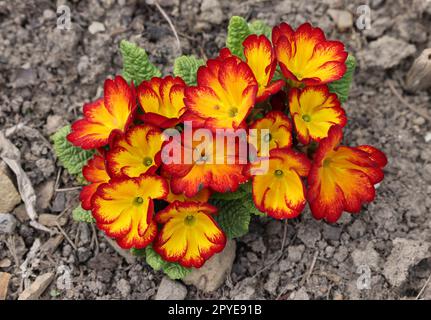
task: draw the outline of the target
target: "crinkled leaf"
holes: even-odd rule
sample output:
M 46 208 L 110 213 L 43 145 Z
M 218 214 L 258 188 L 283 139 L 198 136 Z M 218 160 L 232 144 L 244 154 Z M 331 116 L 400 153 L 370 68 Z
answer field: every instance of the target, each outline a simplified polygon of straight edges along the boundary
M 131 248 L 130 251 L 131 254 L 138 257 L 145 257 L 146 255 L 146 248 L 143 249 Z
M 177 263 L 167 263 L 163 268 L 164 273 L 170 278 L 174 280 L 181 279 L 182 279 L 186 276 L 191 272 L 191 268 L 186 268 Z
M 264 35 L 270 40 L 271 40 L 271 36 L 272 30 L 270 26 L 269 26 L 264 22 L 260 20 L 254 20 L 253 22 L 249 23 L 248 27 L 249 25 L 250 34 Z
M 181 77 L 185 81 L 187 85 L 196 85 L 196 79 L 197 71 L 199 67 L 205 64 L 204 59 L 199 59 L 193 56 L 181 56 L 176 59 L 174 65 L 174 75 Z
M 256 215 L 261 217 L 266 216 L 266 214 L 262 212 L 258 209 L 257 210 L 256 206 L 255 206 L 251 196 L 249 197 L 247 197 L 244 202 L 244 206 L 248 209 L 251 214 Z
M 242 42 L 251 34 L 249 26 L 247 22 L 244 18 L 237 16 L 232 16 L 229 23 L 227 37 L 226 41 L 226 45 L 230 50 L 233 54 L 241 58 L 244 58 L 243 51 L 243 47 Z
M 251 216 L 250 211 L 244 204 L 243 199 L 230 201 L 217 199 L 212 199 L 210 202 L 218 208 L 218 214 L 215 218 L 221 228 L 229 239 L 240 237 L 248 233 Z M 245 199 L 249 197 L 243 198 Z
M 70 174 L 74 175 L 78 175 L 82 174 L 82 168 L 93 155 L 95 151 L 93 150 L 84 150 L 71 144 L 65 137 L 71 132 L 70 124 L 58 130 L 51 138 L 53 142 L 54 150 L 56 155 L 63 167 L 67 169 Z
M 146 261 L 153 269 L 157 271 L 162 269 L 167 262 L 164 260 L 162 258 L 157 252 L 155 252 L 151 245 L 150 245 L 145 248 L 146 257 Z
M 145 248 L 146 261 L 155 271 L 161 270 L 169 277 L 174 280 L 184 278 L 187 274 L 191 272 L 191 269 L 184 267 L 177 263 L 168 262 L 163 259 L 150 245 Z
M 134 81 L 135 85 L 139 85 L 143 80 L 149 80 L 153 77 L 160 77 L 162 72 L 155 66 L 151 63 L 145 50 L 134 44 L 123 39 L 120 44 L 120 49 L 123 60 L 123 69 L 122 74 L 124 78 L 128 81 Z
M 83 209 L 80 204 L 79 206 L 75 208 L 72 212 L 72 216 L 75 221 L 90 223 L 94 223 L 95 221 L 90 211 Z
M 341 79 L 328 84 L 329 90 L 337 95 L 341 103 L 343 103 L 347 101 L 355 69 L 356 65 L 356 61 L 355 57 L 350 53 L 347 58 L 345 63 L 347 68 L 346 72 Z

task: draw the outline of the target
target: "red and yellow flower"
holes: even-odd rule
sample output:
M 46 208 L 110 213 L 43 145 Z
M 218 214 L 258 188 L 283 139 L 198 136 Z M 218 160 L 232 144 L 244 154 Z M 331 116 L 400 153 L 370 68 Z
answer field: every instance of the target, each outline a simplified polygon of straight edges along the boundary
M 255 121 L 249 128 L 249 142 L 256 150 L 258 156 L 262 156 L 261 149 L 262 140 L 269 145 L 268 152 L 273 149 L 278 148 L 292 147 L 292 136 L 291 132 L 292 128 L 290 120 L 283 112 L 277 111 L 270 111 L 265 117 Z M 269 130 L 263 135 L 263 129 Z
M 180 122 L 180 119 L 185 110 L 184 97 L 184 92 L 186 85 L 182 78 L 168 76 L 162 79 L 155 77 L 148 81 L 144 81 L 137 87 L 137 96 L 144 113 L 140 118 L 146 123 L 149 123 L 162 128 L 166 128 L 173 127 Z
M 287 148 L 271 150 L 269 159 L 261 160 L 268 162 L 266 166 L 261 166 L 261 163 L 252 163 L 249 170 L 256 170 L 252 179 L 252 191 L 254 204 L 259 210 L 277 219 L 293 218 L 299 215 L 303 209 L 306 203 L 305 196 L 305 188 L 301 178 L 308 175 L 310 168 L 310 162 L 306 156 Z
M 356 148 L 344 146 L 339 146 L 342 139 L 342 131 L 340 126 L 333 126 L 330 130 L 327 138 L 322 140 L 316 152 L 312 167 L 308 179 L 309 189 L 307 195 L 307 199 L 314 217 L 317 219 L 324 219 L 329 222 L 336 222 L 344 210 L 353 214 L 359 212 L 363 203 L 371 202 L 375 196 L 375 190 L 374 185 L 382 180 L 384 176 L 382 168 L 386 165 L 387 161 L 386 157 L 382 152 L 371 146 L 361 146 Z
M 116 139 L 111 150 L 107 152 L 107 170 L 112 177 L 137 177 L 144 173 L 154 173 L 161 164 L 160 154 L 163 141 L 161 132 L 157 127 L 147 124 L 136 126 L 128 130 L 125 135 L 120 138 Z
M 154 210 L 153 199 L 164 199 L 168 192 L 168 187 L 166 182 L 162 177 L 145 174 L 137 178 L 112 179 L 109 183 L 105 183 L 99 186 L 92 200 L 92 214 L 96 221 L 98 228 L 104 231 L 109 237 L 114 238 L 121 247 L 126 249 L 133 248 L 143 248 L 153 241 L 157 233 L 157 226 L 153 218 Z
M 183 135 L 181 141 L 171 141 L 180 144 L 177 148 L 181 149 L 181 158 L 175 163 L 164 163 L 162 168 L 165 174 L 171 176 L 170 183 L 171 189 L 173 193 L 178 194 L 182 193 L 189 198 L 193 197 L 203 189 L 207 188 L 220 193 L 236 191 L 240 184 L 247 181 L 248 177 L 244 169 L 246 165 L 246 161 L 247 154 L 241 154 L 238 139 L 232 144 L 226 137 L 224 140 L 224 150 L 218 146 L 216 140 L 208 141 L 204 139 L 200 141 L 191 141 Z
M 106 79 L 104 86 L 104 97 L 94 102 L 90 103 L 84 105 L 83 110 L 84 118 L 74 122 L 72 125 L 72 132 L 66 137 L 71 143 L 84 149 L 92 149 L 101 147 L 107 145 L 110 140 L 117 133 L 123 133 L 127 129 L 133 118 L 136 107 L 135 91 L 133 85 L 131 88 L 121 76 L 116 76 L 114 80 Z
M 244 171 L 246 159 L 241 160 L 242 156 L 239 152 L 238 143 L 231 145 L 226 138 L 224 142 L 225 150 L 218 150 L 217 145 L 215 141 L 206 148 L 202 148 L 202 151 L 196 149 L 199 142 L 194 141 L 190 143 L 182 138 L 182 159 L 180 163 L 163 164 L 163 170 L 171 176 L 170 184 L 172 192 L 176 194 L 183 194 L 189 198 L 193 197 L 205 188 L 209 188 L 214 191 L 222 193 L 236 191 L 240 184 L 248 181 L 248 176 Z M 194 154 L 192 161 L 186 161 L 186 154 Z
M 284 85 L 284 80 L 278 80 L 272 83 L 271 84 L 277 64 L 276 58 L 270 41 L 263 35 L 249 35 L 243 43 L 246 62 L 253 72 L 254 75 L 258 84 L 258 89 L 256 98 L 256 102 L 260 102 L 266 100 L 269 96 L 278 92 Z
M 89 160 L 87 164 L 83 167 L 82 172 L 84 177 L 90 184 L 83 186 L 80 195 L 81 204 L 82 208 L 86 210 L 90 210 L 92 206 L 91 201 L 92 197 L 100 184 L 107 182 L 111 179 L 106 170 L 104 158 L 100 155 L 96 155 L 91 159 Z
M 197 86 L 186 88 L 184 101 L 189 111 L 198 118 L 205 118 L 205 126 L 212 129 L 236 128 L 240 127 L 254 105 L 258 89 L 258 85 L 252 71 L 247 64 L 236 57 L 231 56 L 224 59 L 221 57 L 208 61 L 206 66 L 200 67 L 197 73 Z
M 178 201 L 171 204 L 163 210 L 157 213 L 156 218 L 157 222 L 163 225 L 153 247 L 166 261 L 173 262 L 177 262 L 186 267 L 192 267 L 199 268 L 213 255 L 223 250 L 226 243 L 226 238 L 223 232 L 212 217 L 217 212 L 216 208 L 208 204 L 192 202 L 180 202 Z
M 340 79 L 346 71 L 345 61 L 347 58 L 347 53 L 344 49 L 344 44 L 338 41 L 327 41 L 321 28 L 314 28 L 308 23 L 302 24 L 295 32 L 287 23 L 282 23 L 272 29 L 272 38 L 277 59 L 284 76 L 291 81 L 291 84 L 297 86 L 304 85 L 308 86 L 324 84 Z
M 298 136 L 298 140 L 304 145 L 308 144 L 310 140 L 319 141 L 323 138 L 327 137 L 329 129 L 334 125 L 338 125 L 344 127 L 347 121 L 344 109 L 341 106 L 336 94 L 330 93 L 327 86 L 323 85 L 324 86 L 308 87 L 302 90 L 296 88 L 292 88 L 289 93 L 289 105 L 290 111 Z

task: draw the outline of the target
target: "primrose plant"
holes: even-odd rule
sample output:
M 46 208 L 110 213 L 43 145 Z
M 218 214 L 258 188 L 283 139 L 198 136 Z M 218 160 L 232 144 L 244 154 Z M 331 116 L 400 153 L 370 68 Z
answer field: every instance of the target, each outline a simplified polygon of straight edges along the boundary
M 295 29 L 283 22 L 272 29 L 260 21 L 248 23 L 241 17 L 232 17 L 228 29 L 227 44 L 216 57 L 207 61 L 190 56 L 179 57 L 174 63 L 174 75 L 164 76 L 150 61 L 144 50 L 126 41 L 121 42 L 120 48 L 124 64 L 122 74 L 104 82 L 104 96 L 83 106 L 83 118 L 58 131 L 52 138 L 58 158 L 66 169 L 84 184 L 80 195 L 81 205 L 72 212 L 76 220 L 93 223 L 121 247 L 144 257 L 155 270 L 162 270 L 172 278 L 183 278 L 193 268 L 200 268 L 210 257 L 224 249 L 227 239 L 239 237 L 247 233 L 252 215 L 267 216 L 276 219 L 291 219 L 297 217 L 308 203 L 313 216 L 331 223 L 337 221 L 343 212 L 358 213 L 364 203 L 371 202 L 375 196 L 375 185 L 383 179 L 383 168 L 388 161 L 382 152 L 370 145 L 350 146 L 343 145 L 343 128 L 348 121 L 342 105 L 347 99 L 355 67 L 355 58 L 346 52 L 342 42 L 327 40 L 322 30 L 307 23 Z

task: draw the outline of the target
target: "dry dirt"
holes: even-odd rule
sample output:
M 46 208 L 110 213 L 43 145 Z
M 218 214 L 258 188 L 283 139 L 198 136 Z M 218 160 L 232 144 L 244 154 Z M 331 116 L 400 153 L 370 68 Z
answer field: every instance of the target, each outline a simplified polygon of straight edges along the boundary
M 262 19 L 271 25 L 284 21 L 296 26 L 307 20 L 324 29 L 328 37 L 343 40 L 349 51 L 360 59 L 349 101 L 344 105 L 349 119 L 344 140 L 352 145 L 367 143 L 380 147 L 389 158 L 385 179 L 378 188 L 376 200 L 356 216 L 345 214 L 337 224 L 331 225 L 313 220 L 308 210 L 287 225 L 286 242 L 281 258 L 275 263 L 267 264 L 280 253 L 284 223 L 255 217 L 248 235 L 238 240 L 236 256 L 231 275 L 222 287 L 213 293 L 203 293 L 191 286 L 187 287 L 187 299 L 215 298 L 220 299 L 392 299 L 431 298 L 431 285 L 421 291 L 431 273 L 431 218 L 431 122 L 416 112 L 431 116 L 431 91 L 408 93 L 402 89 L 405 75 L 415 58 L 426 48 L 431 47 L 431 1 L 358 1 L 328 0 L 324 1 L 206 0 L 159 0 L 162 6 L 170 16 L 179 34 L 183 53 L 211 58 L 224 45 L 228 20 L 231 15 Z M 56 179 L 59 175 L 58 188 L 76 187 L 74 180 L 58 166 L 47 139 L 58 128 L 75 120 L 80 115 L 82 104 L 102 95 L 103 79 L 119 72 L 122 64 L 118 49 L 120 40 L 125 39 L 138 43 L 151 54 L 151 59 L 166 73 L 171 72 L 174 58 L 180 54 L 170 28 L 157 9 L 143 0 L 114 0 L 66 1 L 0 1 L 0 129 L 4 131 L 20 124 L 18 130 L 10 131 L 8 137 L 21 151 L 21 165 L 29 176 L 38 196 L 38 213 L 62 214 L 68 220 L 62 228 L 67 236 L 52 236 L 31 226 L 26 218 L 22 204 L 10 212 L 19 219 L 13 234 L 0 234 L 0 271 L 12 274 L 6 299 L 16 299 L 25 287 L 41 274 L 52 272 L 55 276 L 41 299 L 153 299 L 163 276 L 139 261 L 130 263 L 113 250 L 102 235 L 87 225 L 73 221 L 69 211 L 77 205 L 79 190 L 54 191 Z M 328 9 L 337 9 L 353 13 L 353 23 L 357 17 L 357 7 L 364 2 L 371 6 L 371 29 L 364 31 L 354 27 L 340 33 Z M 71 30 L 57 30 L 56 7 L 64 3 L 70 7 L 73 25 Z M 50 249 L 32 256 L 30 249 L 36 240 Z M 93 22 L 100 22 L 105 27 L 93 35 L 88 29 Z M 26 268 L 19 268 L 29 258 Z

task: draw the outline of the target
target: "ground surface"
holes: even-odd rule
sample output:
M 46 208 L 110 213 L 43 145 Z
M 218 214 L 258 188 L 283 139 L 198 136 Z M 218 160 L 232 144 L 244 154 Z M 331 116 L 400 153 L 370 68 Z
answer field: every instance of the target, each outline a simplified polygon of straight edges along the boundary
M 280 251 L 284 227 L 282 222 L 256 218 L 252 223 L 250 235 L 239 239 L 232 274 L 217 292 L 206 294 L 188 286 L 187 298 L 328 299 L 399 299 L 416 297 L 430 275 L 431 205 L 431 122 L 408 108 L 393 92 L 399 93 L 415 109 L 431 115 L 431 92 L 406 93 L 403 89 L 404 78 L 414 59 L 424 48 L 431 47 L 431 9 L 428 1 L 371 1 L 372 28 L 364 32 L 354 27 L 341 34 L 327 9 L 347 10 L 354 14 L 361 1 L 301 1 L 229 0 L 207 1 L 201 6 L 201 0 L 160 0 L 162 5 L 171 17 L 179 34 L 183 53 L 211 57 L 224 45 L 228 19 L 232 14 L 262 19 L 272 25 L 285 21 L 295 26 L 307 20 L 323 28 L 329 37 L 341 39 L 360 60 L 350 99 L 345 105 L 349 120 L 346 132 L 346 141 L 352 145 L 367 143 L 380 147 L 389 157 L 385 179 L 379 188 L 375 202 L 369 205 L 357 216 L 345 215 L 335 226 L 313 221 L 308 210 L 287 225 L 286 243 L 280 259 L 270 264 Z M 0 1 L 0 125 L 1 131 L 23 123 L 21 129 L 9 132 L 8 138 L 21 150 L 21 163 L 38 193 L 38 213 L 61 214 L 68 219 L 63 228 L 68 240 L 62 234 L 56 248 L 55 237 L 33 228 L 23 213 L 23 204 L 10 212 L 20 219 L 14 234 L 0 234 L 0 261 L 7 261 L 0 271 L 12 274 L 7 299 L 16 299 L 26 285 L 32 282 L 38 274 L 54 272 L 56 277 L 41 298 L 97 299 L 102 298 L 152 299 L 157 291 L 162 276 L 138 261 L 130 264 L 114 250 L 101 235 L 85 224 L 74 222 L 70 216 L 70 209 L 76 206 L 79 190 L 54 192 L 56 177 L 61 172 L 57 188 L 72 188 L 75 182 L 57 165 L 47 139 L 58 127 L 76 120 L 84 103 L 101 96 L 104 79 L 119 72 L 122 64 L 117 46 L 122 38 L 138 43 L 151 53 L 151 59 L 168 74 L 174 58 L 179 55 L 171 30 L 157 9 L 141 0 L 109 0 L 69 1 L 73 23 L 72 30 L 62 31 L 56 29 L 56 1 L 23 1 Z M 51 249 L 30 255 L 29 250 L 37 239 Z M 88 27 L 95 21 L 103 23 L 105 29 L 91 35 Z M 421 292 L 421 298 L 431 299 L 431 287 Z M 24 272 L 19 267 L 30 256 Z M 367 283 L 367 270 L 371 272 Z

